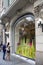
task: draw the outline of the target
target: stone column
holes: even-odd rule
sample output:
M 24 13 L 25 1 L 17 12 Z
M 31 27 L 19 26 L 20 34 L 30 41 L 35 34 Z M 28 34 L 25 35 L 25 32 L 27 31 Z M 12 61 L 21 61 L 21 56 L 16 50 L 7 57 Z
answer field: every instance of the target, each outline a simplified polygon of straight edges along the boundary
M 11 26 L 11 22 L 10 25 L 9 36 L 11 48 L 11 53 L 14 53 L 15 52 L 15 48 L 14 39 L 14 30 L 12 24 Z
M 5 27 L 3 30 L 3 44 L 7 43 L 5 41 Z
M 38 18 L 37 18 L 35 22 L 35 27 L 36 39 L 36 65 L 42 65 L 43 63 L 43 36 L 42 27 L 39 26 L 38 28 L 38 23 L 41 21 L 38 21 L 42 19 Z
M 40 2 L 37 2 L 35 6 L 34 8 L 35 16 L 36 17 L 35 24 L 35 28 L 36 40 L 36 65 L 43 65 L 43 36 L 42 27 L 39 26 L 38 28 L 38 23 L 40 23 L 40 20 L 43 24 L 43 18 L 41 16 L 41 9 L 43 8 L 43 4 L 40 5 L 40 4 L 37 3 L 41 3 L 42 2 L 40 0 L 37 1 L 40 1 Z M 38 6 L 36 6 L 37 4 L 38 4 Z
M 10 24 L 9 33 L 9 37 L 11 49 L 11 54 L 12 52 L 12 38 L 11 35 L 12 37 L 11 33 L 11 29 L 12 31 L 11 26 Z

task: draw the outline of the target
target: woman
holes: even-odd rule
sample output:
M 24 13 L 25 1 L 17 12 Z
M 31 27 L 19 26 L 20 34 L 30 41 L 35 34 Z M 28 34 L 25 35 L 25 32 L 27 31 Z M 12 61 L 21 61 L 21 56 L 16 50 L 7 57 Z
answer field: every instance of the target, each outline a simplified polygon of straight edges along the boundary
M 10 43 L 8 41 L 6 52 L 7 50 L 7 58 L 6 56 L 7 60 L 10 60 Z

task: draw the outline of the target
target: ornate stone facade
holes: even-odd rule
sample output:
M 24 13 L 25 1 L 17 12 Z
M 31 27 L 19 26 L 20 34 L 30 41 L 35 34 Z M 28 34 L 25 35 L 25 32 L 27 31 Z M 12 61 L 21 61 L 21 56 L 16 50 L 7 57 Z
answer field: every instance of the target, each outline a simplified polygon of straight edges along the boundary
M 43 9 L 43 4 L 41 4 L 35 7 L 34 8 L 35 17 L 41 17 L 41 9 Z

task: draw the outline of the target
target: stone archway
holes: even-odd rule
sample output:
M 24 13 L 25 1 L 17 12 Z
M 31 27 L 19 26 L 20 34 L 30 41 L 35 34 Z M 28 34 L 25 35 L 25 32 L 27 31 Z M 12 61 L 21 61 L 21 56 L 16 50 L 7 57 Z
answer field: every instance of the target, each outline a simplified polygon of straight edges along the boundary
M 25 14 L 18 18 L 17 19 L 13 25 L 12 30 L 12 39 L 13 41 L 12 42 L 14 47 L 13 48 L 14 51 L 16 52 L 17 48 L 17 43 L 19 43 L 19 27 L 23 25 L 24 26 L 25 26 L 30 24 L 31 26 L 31 22 L 33 27 L 35 24 L 35 19 L 33 14 L 32 13 L 28 13 L 26 14 Z M 26 20 L 26 18 L 27 18 L 27 19 Z M 26 22 L 25 23 L 25 21 L 26 21 Z M 35 28 L 35 27 L 34 26 L 34 28 Z M 16 50 L 14 50 L 14 49 L 15 49 Z

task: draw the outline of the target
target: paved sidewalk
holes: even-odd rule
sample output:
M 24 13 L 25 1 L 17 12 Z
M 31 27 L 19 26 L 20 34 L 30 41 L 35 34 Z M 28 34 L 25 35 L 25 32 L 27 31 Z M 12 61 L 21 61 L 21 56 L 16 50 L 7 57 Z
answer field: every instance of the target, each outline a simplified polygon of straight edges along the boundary
M 24 61 L 15 57 L 11 57 L 11 61 L 7 61 L 6 59 L 6 61 L 2 59 L 2 52 L 0 52 L 0 65 L 30 65 L 32 64 L 27 63 Z

